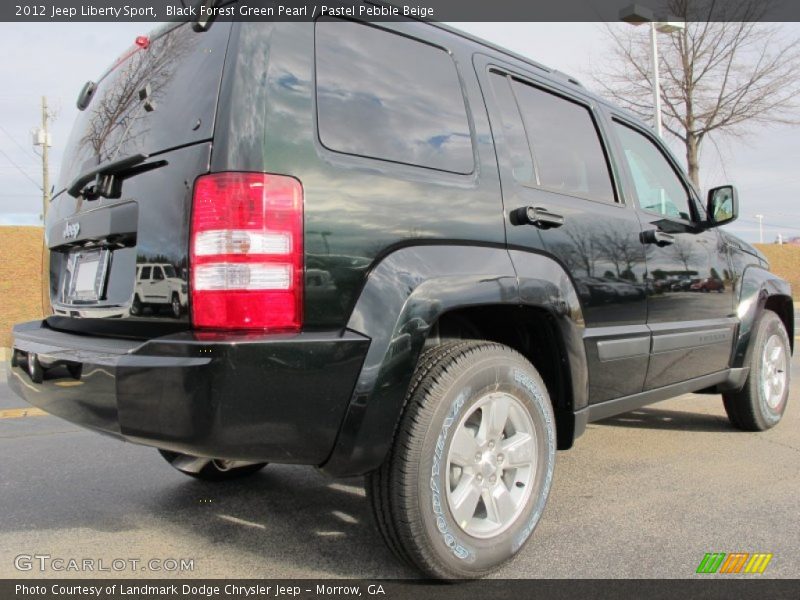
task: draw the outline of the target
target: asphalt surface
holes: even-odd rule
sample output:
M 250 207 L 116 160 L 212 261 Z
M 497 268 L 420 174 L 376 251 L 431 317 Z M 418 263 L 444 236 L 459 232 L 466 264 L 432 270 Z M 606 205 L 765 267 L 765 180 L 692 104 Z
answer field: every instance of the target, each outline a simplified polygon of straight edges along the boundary
M 102 560 L 107 569 L 113 559 L 194 559 L 191 572 L 111 571 L 102 576 L 145 577 L 412 577 L 416 574 L 397 564 L 373 528 L 361 480 L 332 481 L 310 468 L 271 465 L 249 480 L 215 485 L 192 480 L 170 468 L 153 449 L 127 444 L 86 431 L 50 416 L 0 418 L 0 577 L 89 576 L 93 573 L 18 571 L 13 564 L 18 555 L 44 554 L 52 557 Z M 589 426 L 572 450 L 559 453 L 550 501 L 533 539 L 513 562 L 498 573 L 498 577 L 615 578 L 691 578 L 706 552 L 769 552 L 775 555 L 762 577 L 800 578 L 800 363 L 794 358 L 792 368 L 795 383 L 785 417 L 775 429 L 762 433 L 743 433 L 730 428 L 719 396 L 686 395 Z M 0 410 L 26 406 L 5 386 L 5 370 L 0 367 Z

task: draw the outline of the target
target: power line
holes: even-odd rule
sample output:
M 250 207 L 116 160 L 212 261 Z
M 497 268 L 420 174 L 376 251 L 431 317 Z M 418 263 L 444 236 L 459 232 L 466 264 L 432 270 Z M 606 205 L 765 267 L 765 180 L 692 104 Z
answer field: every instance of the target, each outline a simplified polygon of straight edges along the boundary
M 763 222 L 763 226 L 775 229 L 789 230 L 796 231 L 800 231 L 800 227 L 794 227 Z M 746 223 L 754 225 L 758 225 L 759 223 L 758 221 L 746 219 L 739 219 L 738 222 Z
M 42 190 L 42 187 L 31 177 L 18 165 L 9 157 L 7 153 L 0 148 L 0 153 L 25 177 L 35 185 L 37 189 Z
M 0 124 L 0 130 L 24 153 L 28 153 L 38 161 L 40 157 L 33 152 L 32 150 L 24 148 L 21 144 L 17 142 L 11 134 Z

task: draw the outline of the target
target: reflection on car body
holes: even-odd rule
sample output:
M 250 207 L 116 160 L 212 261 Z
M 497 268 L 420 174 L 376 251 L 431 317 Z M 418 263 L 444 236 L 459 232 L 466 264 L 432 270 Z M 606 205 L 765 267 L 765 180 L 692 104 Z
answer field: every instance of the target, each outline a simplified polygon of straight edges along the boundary
M 167 263 L 143 263 L 136 266 L 136 277 L 134 297 L 131 307 L 131 314 L 135 316 L 141 315 L 144 308 L 149 307 L 156 309 L 169 306 L 171 316 L 178 319 L 188 304 L 188 287 L 186 282 L 179 277 L 174 266 Z

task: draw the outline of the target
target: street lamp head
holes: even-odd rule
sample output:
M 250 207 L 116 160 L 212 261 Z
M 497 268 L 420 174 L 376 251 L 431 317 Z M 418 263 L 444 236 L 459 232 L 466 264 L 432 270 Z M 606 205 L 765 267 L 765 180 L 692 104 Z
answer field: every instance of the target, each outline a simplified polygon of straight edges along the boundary
M 658 32 L 663 33 L 672 33 L 681 30 L 685 29 L 685 23 L 680 21 L 675 20 L 675 17 L 671 16 L 667 16 L 664 20 L 659 22 L 655 23 L 655 27 Z
M 632 4 L 621 9 L 619 13 L 619 19 L 624 22 L 637 26 L 642 24 L 651 22 L 655 20 L 655 16 L 653 10 L 645 6 L 636 4 Z
M 619 15 L 620 20 L 636 26 L 646 23 L 653 23 L 656 30 L 661 33 L 672 33 L 685 28 L 685 23 L 678 21 L 676 17 L 669 15 L 657 18 L 653 10 L 648 7 L 637 4 L 632 4 L 620 10 Z

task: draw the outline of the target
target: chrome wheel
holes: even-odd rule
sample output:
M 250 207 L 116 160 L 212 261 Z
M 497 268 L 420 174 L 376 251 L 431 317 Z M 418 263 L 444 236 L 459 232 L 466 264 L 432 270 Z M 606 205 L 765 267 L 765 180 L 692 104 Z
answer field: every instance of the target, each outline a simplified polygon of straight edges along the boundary
M 447 455 L 447 502 L 454 519 L 466 534 L 479 538 L 494 537 L 509 528 L 524 510 L 532 492 L 536 469 L 537 454 L 536 431 L 531 417 L 522 403 L 512 395 L 502 392 L 493 392 L 480 399 L 458 424 L 454 432 Z
M 781 338 L 774 333 L 768 339 L 763 349 L 760 376 L 760 385 L 763 397 L 769 408 L 775 410 L 782 403 L 787 380 L 787 358 Z

